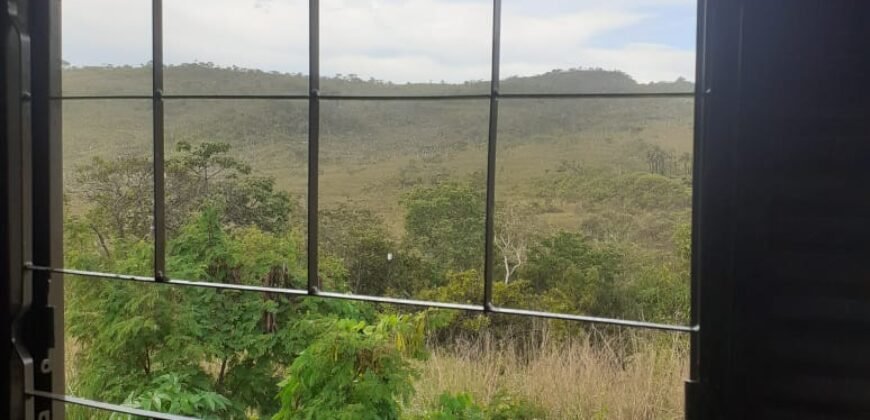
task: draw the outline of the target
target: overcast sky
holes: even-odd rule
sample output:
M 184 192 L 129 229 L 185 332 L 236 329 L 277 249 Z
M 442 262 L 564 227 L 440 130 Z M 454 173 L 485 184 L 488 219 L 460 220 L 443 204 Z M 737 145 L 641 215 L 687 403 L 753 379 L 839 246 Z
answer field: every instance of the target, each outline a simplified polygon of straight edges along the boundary
M 623 70 L 641 82 L 694 78 L 695 0 L 503 0 L 501 77 L 538 74 L 557 68 L 594 67 Z M 326 75 L 352 74 L 397 82 L 486 80 L 490 75 L 492 1 L 486 0 L 321 0 L 321 72 Z M 212 62 L 218 65 L 308 73 L 308 0 L 164 0 L 164 54 L 166 63 Z M 151 60 L 150 0 L 63 0 L 63 57 L 74 65 L 141 64 Z

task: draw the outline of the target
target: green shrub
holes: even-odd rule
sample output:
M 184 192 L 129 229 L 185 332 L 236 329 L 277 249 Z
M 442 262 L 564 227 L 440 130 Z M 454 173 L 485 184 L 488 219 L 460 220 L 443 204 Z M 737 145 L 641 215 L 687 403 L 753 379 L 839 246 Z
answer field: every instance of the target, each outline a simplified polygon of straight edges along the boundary
M 429 413 L 424 417 L 428 420 L 485 420 L 484 409 L 477 404 L 469 394 L 465 393 L 452 394 L 445 392 L 439 396 L 438 402 L 435 410 Z
M 446 392 L 440 395 L 437 402 L 432 411 L 425 414 L 420 418 L 427 420 L 534 420 L 547 418 L 546 413 L 542 407 L 506 391 L 500 389 L 487 406 L 482 406 L 474 401 L 468 393 L 461 393 L 453 394 Z
M 289 368 L 289 376 L 281 384 L 279 396 L 281 409 L 272 419 L 398 419 L 401 413 L 399 401 L 408 401 L 413 392 L 413 381 L 417 374 L 410 362 L 411 358 L 425 358 L 424 342 L 426 321 L 424 313 L 413 316 L 390 315 L 382 317 L 376 325 L 368 325 L 365 321 L 336 320 L 329 328 L 295 359 Z
M 141 409 L 196 417 L 204 419 L 214 419 L 243 418 L 242 410 L 237 407 L 228 399 L 222 395 L 207 389 L 207 384 L 185 376 L 173 374 L 167 374 L 155 378 L 146 391 L 131 394 L 124 403 L 124 405 Z M 125 420 L 133 418 L 128 415 L 111 415 L 112 420 Z
M 486 418 L 489 420 L 526 420 L 545 419 L 547 416 L 545 410 L 540 406 L 526 399 L 502 390 L 500 390 L 492 399 L 486 409 Z

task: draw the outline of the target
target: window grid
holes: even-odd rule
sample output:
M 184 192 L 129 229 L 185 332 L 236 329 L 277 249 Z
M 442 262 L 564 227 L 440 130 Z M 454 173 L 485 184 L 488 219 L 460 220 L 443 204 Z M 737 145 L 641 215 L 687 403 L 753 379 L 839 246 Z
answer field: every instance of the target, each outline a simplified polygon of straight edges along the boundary
M 309 0 L 309 89 L 306 95 L 282 95 L 278 94 L 256 95 L 167 95 L 163 93 L 163 31 L 162 0 L 152 0 L 152 95 L 77 95 L 54 97 L 50 99 L 69 101 L 112 100 L 152 100 L 152 141 L 154 165 L 154 276 L 140 276 L 25 264 L 28 270 L 113 280 L 169 284 L 167 285 L 317 297 L 402 305 L 544 318 L 685 333 L 699 332 L 696 314 L 692 314 L 692 325 L 673 325 L 631 320 L 497 307 L 492 303 L 496 152 L 498 129 L 498 107 L 500 99 L 665 98 L 696 98 L 696 92 L 633 93 L 501 93 L 499 89 L 500 74 L 501 0 L 493 0 L 490 92 L 485 94 L 429 95 L 332 95 L 320 93 L 320 61 L 319 0 Z M 318 286 L 318 225 L 320 101 L 412 101 L 477 100 L 488 99 L 490 105 L 488 130 L 485 227 L 484 292 L 481 304 L 462 304 L 321 291 Z M 164 176 L 164 101 L 182 99 L 218 100 L 307 100 L 309 106 L 308 129 L 309 150 L 308 165 L 308 276 L 306 290 L 207 282 L 196 280 L 172 279 L 166 275 L 165 257 L 166 251 Z M 33 390 L 27 393 L 32 396 L 126 414 L 171 420 L 182 419 L 186 417 L 142 410 L 41 391 Z M 699 34 L 703 21 L 698 19 Z
M 282 95 L 278 94 L 258 95 L 184 95 L 163 94 L 163 31 L 162 0 L 152 0 L 152 95 L 80 95 L 55 98 L 66 101 L 111 100 L 129 100 L 146 99 L 152 101 L 154 178 L 154 247 L 155 251 L 153 276 L 136 276 L 113 273 L 105 273 L 65 268 L 29 266 L 35 270 L 106 279 L 164 283 L 181 286 L 268 292 L 287 295 L 320 297 L 426 307 L 549 318 L 629 327 L 681 332 L 698 331 L 696 326 L 675 325 L 611 318 L 496 307 L 492 302 L 496 156 L 498 129 L 498 107 L 500 99 L 665 98 L 695 98 L 695 92 L 627 93 L 501 93 L 500 88 L 501 0 L 492 0 L 492 31 L 490 92 L 485 94 L 421 95 L 348 95 L 320 93 L 320 11 L 319 0 L 309 0 L 309 93 L 302 95 Z M 320 101 L 415 101 L 476 100 L 489 99 L 489 113 L 487 147 L 484 272 L 484 293 L 480 304 L 462 304 L 321 291 L 318 283 L 319 263 L 318 248 L 320 108 Z M 307 100 L 309 109 L 308 124 L 308 206 L 307 261 L 308 269 L 306 289 L 288 289 L 213 283 L 195 280 L 171 279 L 166 275 L 165 257 L 166 251 L 164 175 L 165 148 L 164 141 L 164 101 L 186 99 L 212 100 Z

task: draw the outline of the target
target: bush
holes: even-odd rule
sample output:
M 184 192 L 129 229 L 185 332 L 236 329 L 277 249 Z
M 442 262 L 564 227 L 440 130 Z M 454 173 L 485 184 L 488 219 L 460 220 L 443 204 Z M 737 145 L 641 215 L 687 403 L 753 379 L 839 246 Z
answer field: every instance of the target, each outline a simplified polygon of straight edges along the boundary
M 426 420 L 527 420 L 546 419 L 546 413 L 543 408 L 525 399 L 500 389 L 486 407 L 482 406 L 475 402 L 468 393 L 451 394 L 446 392 L 440 395 L 434 409 L 421 417 Z
M 237 407 L 228 399 L 222 395 L 208 390 L 206 383 L 185 376 L 173 374 L 167 374 L 155 378 L 150 385 L 148 390 L 140 393 L 132 393 L 124 403 L 124 405 L 145 410 L 199 417 L 205 419 L 243 418 L 242 410 Z M 112 420 L 132 419 L 130 415 L 111 415 Z
M 431 412 L 423 417 L 429 420 L 485 420 L 484 409 L 475 403 L 470 395 L 466 393 L 461 393 L 455 394 L 445 393 L 439 396 L 438 402 L 435 411 Z
M 544 409 L 540 406 L 524 398 L 509 393 L 502 390 L 497 393 L 490 402 L 486 410 L 486 418 L 490 420 L 526 420 L 543 419 L 547 417 Z
M 456 311 L 441 311 L 440 314 L 446 322 L 436 332 L 435 338 L 442 342 L 449 342 L 460 337 L 474 337 L 484 329 L 499 332 L 498 338 L 507 338 L 513 333 L 518 331 L 525 335 L 532 329 L 532 320 L 526 317 L 498 316 Z M 451 302 L 471 304 L 479 304 L 483 295 L 483 279 L 481 274 L 474 269 L 461 272 L 451 272 L 446 275 L 446 282 L 443 286 L 422 291 L 419 295 L 419 299 L 443 302 Z M 534 290 L 526 280 L 515 280 L 507 284 L 499 281 L 493 283 L 493 301 L 499 306 L 535 309 L 537 301 Z
M 424 313 L 413 316 L 392 315 L 383 317 L 376 325 L 368 325 L 365 321 L 336 320 L 290 365 L 288 378 L 281 384 L 279 396 L 282 408 L 272 419 L 398 419 L 401 413 L 399 402 L 408 400 L 413 392 L 413 381 L 417 375 L 408 358 L 425 358 L 424 344 L 426 320 Z

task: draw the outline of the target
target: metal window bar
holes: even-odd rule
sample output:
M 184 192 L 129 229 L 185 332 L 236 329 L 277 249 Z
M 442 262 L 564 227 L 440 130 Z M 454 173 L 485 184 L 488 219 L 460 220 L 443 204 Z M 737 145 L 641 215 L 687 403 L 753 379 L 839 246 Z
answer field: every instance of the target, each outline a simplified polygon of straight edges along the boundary
M 154 201 L 153 205 L 154 259 L 154 279 L 163 282 L 166 278 L 166 268 L 165 263 L 166 251 L 165 206 L 164 138 L 163 73 L 163 33 L 162 0 L 152 0 L 152 37 L 153 41 L 152 50 L 152 73 L 153 77 L 152 86 L 153 105 L 152 109 L 153 125 L 153 165 Z
M 122 405 L 113 404 L 91 400 L 63 394 L 59 394 L 35 390 L 25 392 L 28 395 L 46 400 L 62 402 L 68 404 L 72 404 L 110 412 L 148 418 L 154 420 L 196 420 L 196 418 L 147 410 L 139 409 Z
M 154 277 L 101 272 L 66 268 L 56 268 L 32 265 L 24 267 L 32 271 L 44 271 L 62 274 L 101 279 L 204 288 L 222 290 L 231 290 L 251 292 L 264 292 L 290 296 L 326 298 L 420 307 L 515 315 L 583 322 L 597 324 L 686 333 L 690 333 L 698 330 L 697 326 L 674 325 L 613 318 L 557 313 L 491 306 L 488 310 L 482 305 L 440 302 L 334 292 L 318 291 L 312 293 L 308 290 L 201 281 L 168 278 L 163 281 L 157 281 Z
M 483 305 L 485 312 L 492 312 L 493 307 L 492 298 L 494 243 L 496 161 L 498 126 L 498 98 L 500 78 L 500 45 L 501 23 L 501 0 L 493 0 L 491 67 L 490 94 L 490 108 L 488 134 L 485 217 L 484 287 Z
M 309 102 L 308 137 L 309 145 L 308 168 L 308 195 L 307 199 L 308 213 L 307 227 L 308 231 L 307 258 L 307 288 L 308 294 L 317 295 L 319 286 L 318 236 L 319 182 L 319 149 L 320 109 L 319 94 L 320 80 L 319 0 L 309 0 Z
M 498 124 L 498 104 L 500 99 L 671 98 L 697 98 L 697 92 L 603 93 L 502 93 L 499 89 L 500 74 L 501 0 L 493 0 L 492 45 L 490 92 L 485 94 L 405 95 L 320 95 L 319 18 L 319 0 L 309 0 L 309 89 L 307 94 L 295 95 L 168 95 L 163 93 L 163 31 L 162 0 L 152 0 L 152 95 L 61 95 L 49 99 L 66 101 L 113 100 L 152 100 L 154 179 L 154 243 L 155 251 L 153 276 L 140 276 L 41 266 L 25 263 L 25 272 L 47 272 L 103 279 L 252 292 L 267 292 L 292 296 L 329 298 L 391 304 L 554 319 L 626 327 L 696 334 L 699 330 L 696 309 L 693 304 L 692 326 L 675 325 L 611 318 L 496 307 L 492 303 L 493 259 L 493 231 L 495 207 L 495 183 Z M 393 101 L 482 100 L 490 100 L 487 157 L 487 189 L 486 193 L 484 295 L 480 305 L 439 302 L 319 291 L 318 266 L 318 214 L 320 101 L 354 101 L 358 100 Z M 308 245 L 308 276 L 306 290 L 205 282 L 193 280 L 171 279 L 166 275 L 165 200 L 164 187 L 164 101 L 185 99 L 204 100 L 307 100 L 309 104 Z M 172 420 L 188 418 L 35 390 L 26 390 L 30 396 L 125 414 Z M 704 12 L 698 4 L 699 43 L 702 36 Z M 697 285 L 693 283 L 693 302 Z
M 493 97 L 500 99 L 616 99 L 622 98 L 633 99 L 653 98 L 651 99 L 683 98 L 690 99 L 695 97 L 695 92 L 627 92 L 547 93 L 511 93 L 494 92 L 485 94 L 384 95 L 362 95 L 316 94 L 320 100 L 335 101 L 422 101 L 488 100 Z M 164 101 L 169 100 L 308 100 L 312 97 L 308 94 L 288 95 L 234 94 L 202 94 L 198 95 L 188 94 L 165 94 L 161 96 Z M 53 100 L 74 101 L 97 100 L 153 100 L 153 95 L 71 95 L 67 96 L 52 97 Z

